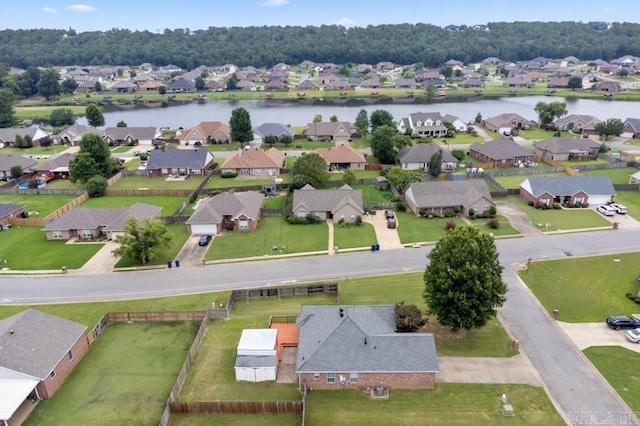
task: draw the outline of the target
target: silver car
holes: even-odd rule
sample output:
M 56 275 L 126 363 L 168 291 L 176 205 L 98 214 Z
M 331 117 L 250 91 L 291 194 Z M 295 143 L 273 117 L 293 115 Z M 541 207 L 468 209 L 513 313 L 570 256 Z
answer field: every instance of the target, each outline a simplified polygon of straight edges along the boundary
M 627 340 L 633 343 L 640 343 L 640 328 L 636 328 L 634 329 L 630 329 L 625 332 L 625 336 Z

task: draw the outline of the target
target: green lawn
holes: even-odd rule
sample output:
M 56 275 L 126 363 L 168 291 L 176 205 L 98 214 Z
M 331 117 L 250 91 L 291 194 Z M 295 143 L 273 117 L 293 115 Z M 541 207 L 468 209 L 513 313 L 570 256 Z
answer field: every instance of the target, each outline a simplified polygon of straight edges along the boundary
M 578 170 L 581 166 L 590 165 L 597 165 L 610 164 L 610 162 L 602 158 L 597 158 L 593 159 L 589 159 L 580 161 L 568 161 L 570 160 L 562 161 L 558 162 L 563 166 L 574 168 L 578 168 Z
M 552 176 L 558 177 L 562 176 L 565 177 L 569 175 L 562 173 L 545 173 L 543 174 L 520 175 L 506 176 L 493 176 L 493 179 L 499 183 L 503 188 L 508 189 L 515 189 L 519 188 L 521 182 L 530 177 L 547 176 L 547 177 Z
M 487 233 L 491 233 L 495 236 L 506 236 L 517 235 L 520 233 L 514 229 L 510 224 L 507 218 L 501 215 L 496 215 L 496 220 L 497 218 L 499 224 L 499 228 L 490 228 L 488 224 L 488 219 L 476 219 L 470 220 L 471 225 L 477 228 L 482 232 Z
M 84 189 L 83 185 L 82 185 L 78 183 L 71 183 L 71 181 L 67 179 L 57 179 L 47 183 L 46 188 L 49 189 Z
M 165 177 L 130 176 L 122 178 L 114 184 L 110 186 L 110 189 L 138 189 L 142 188 L 151 189 L 194 189 L 203 181 L 204 177 L 194 177 L 192 176 L 183 181 L 167 181 Z
M 265 202 L 264 207 L 266 209 L 282 209 L 284 206 L 285 196 L 271 196 L 265 198 Z
M 183 247 L 190 235 L 187 226 L 182 223 L 173 223 L 175 224 L 166 225 L 173 236 L 173 241 L 170 247 L 167 248 L 158 253 L 156 257 L 147 264 L 149 265 L 157 265 L 166 264 L 168 260 L 174 260 L 179 251 Z M 116 263 L 115 267 L 119 268 L 126 267 L 138 266 L 133 259 L 123 257 Z
M 43 218 L 77 197 L 77 195 L 34 195 L 12 194 L 0 194 L 0 203 L 11 203 L 25 206 L 25 211 L 29 212 L 30 217 Z
M 530 128 L 532 129 L 520 131 L 519 136 L 524 139 L 533 140 L 542 140 L 551 138 L 555 136 L 556 131 L 549 130 L 545 130 L 540 128 Z M 561 131 L 561 137 L 566 138 L 577 138 L 577 135 L 571 133 L 566 131 Z
M 637 313 L 640 309 L 636 304 L 625 297 L 626 293 L 635 293 L 639 290 L 636 278 L 640 261 L 640 253 L 623 254 L 534 262 L 525 270 L 520 272 L 520 276 L 548 311 L 559 310 L 561 320 L 568 322 L 602 322 L 608 315 Z
M 104 246 L 100 243 L 66 244 L 66 241 L 50 241 L 46 239 L 45 234 L 40 227 L 13 227 L 8 231 L 0 232 L 0 267 L 6 267 L 16 270 L 60 270 L 64 265 L 69 269 L 77 269 L 84 265 L 94 254 Z
M 139 202 L 162 207 L 161 216 L 168 216 L 174 213 L 185 199 L 185 197 L 177 196 L 146 196 L 142 197 L 128 196 L 104 196 L 106 197 L 90 198 L 81 204 L 83 207 L 94 208 L 120 208 L 129 207 Z
M 334 224 L 334 245 L 342 249 L 364 247 L 368 247 L 377 242 L 374 228 L 371 224 L 363 223 L 359 226 L 351 225 L 344 225 Z
M 584 175 L 591 176 L 609 176 L 613 184 L 625 184 L 629 183 L 629 176 L 638 171 L 638 169 L 631 167 L 626 167 L 624 168 L 607 169 L 587 170 L 579 172 Z
M 626 206 L 630 215 L 637 219 L 640 219 L 640 191 L 618 191 L 615 198 L 620 203 Z
M 356 170 L 354 172 L 356 179 L 373 179 L 380 176 L 380 172 L 375 170 L 371 170 L 367 171 L 363 170 Z M 343 181 L 344 177 L 344 172 L 332 172 L 328 175 L 330 176 L 330 181 Z
M 267 184 L 274 184 L 275 180 L 274 178 L 255 178 L 251 177 L 231 178 L 221 178 L 219 174 L 210 179 L 205 188 L 217 189 L 224 188 L 239 188 L 251 186 L 259 186 Z M 279 176 L 283 181 L 283 183 L 289 183 L 291 178 L 291 174 L 283 174 Z
M 430 242 L 437 241 L 446 234 L 445 223 L 449 220 L 453 221 L 457 226 L 461 226 L 465 224 L 461 218 L 446 218 L 442 219 L 438 218 L 427 219 L 416 215 L 409 211 L 407 212 L 397 212 L 398 222 L 398 233 L 402 244 L 406 244 L 418 242 Z
M 206 260 L 215 260 L 240 258 L 320 251 L 328 249 L 328 230 L 325 222 L 311 225 L 292 225 L 286 222 L 283 217 L 262 217 L 256 231 L 246 232 L 229 232 L 215 237 L 206 255 Z M 273 246 L 279 247 L 274 251 Z
M 131 146 L 118 146 L 120 147 L 113 148 L 110 150 L 112 154 L 113 153 L 125 153 L 130 151 L 133 147 Z
M 516 196 L 508 198 L 531 218 L 533 225 L 541 225 L 542 231 L 554 231 L 578 229 L 601 227 L 610 227 L 611 223 L 598 213 L 590 209 L 551 209 L 543 210 L 528 206 L 526 202 Z M 550 224 L 548 228 L 544 228 L 546 224 Z
M 477 142 L 481 143 L 485 140 L 479 136 L 473 136 L 465 132 L 461 133 L 456 133 L 456 136 L 453 138 L 438 138 L 433 140 L 439 143 L 446 148 L 447 145 L 451 146 L 451 149 L 455 149 L 455 145 L 462 144 L 472 144 Z
M 155 424 L 162 414 L 167 398 L 199 326 L 198 322 L 180 322 L 176 323 L 122 323 L 109 325 L 52 399 L 41 401 L 29 417 L 25 425 L 56 424 Z
M 241 415 L 235 414 L 171 414 L 170 426 L 211 426 L 209 425 L 223 426 L 300 426 L 302 417 L 298 414 L 293 414 L 286 413 L 282 414 L 245 414 Z
M 394 197 L 393 193 L 389 190 L 385 190 L 377 189 L 372 183 L 367 185 L 353 185 L 353 189 L 359 189 L 362 191 L 363 199 L 363 204 L 365 207 L 373 204 L 380 203 L 391 203 Z
M 640 357 L 637 353 L 625 348 L 618 346 L 613 347 L 591 347 L 584 350 L 585 354 L 610 384 L 626 402 L 635 413 L 640 412 L 640 376 L 638 373 L 640 370 Z
M 135 158 L 128 159 L 125 163 L 126 169 L 129 171 L 133 171 L 138 170 L 139 167 L 141 163 L 141 161 L 139 157 L 133 157 Z
M 415 391 L 403 390 L 391 390 L 389 400 L 375 401 L 356 390 L 330 391 L 312 391 L 308 395 L 307 415 L 304 423 L 309 426 L 330 424 L 351 425 L 465 425 L 480 424 L 503 425 L 523 424 L 560 425 L 565 424 L 542 388 L 525 385 L 501 385 L 459 384 L 439 383 L 435 389 Z M 500 415 L 499 410 L 501 406 L 500 398 L 502 394 L 507 395 L 509 401 L 515 409 L 516 417 L 505 417 Z
M 26 156 L 41 154 L 50 155 L 56 154 L 61 152 L 67 149 L 67 147 L 63 145 L 53 145 L 49 147 L 36 146 L 29 148 L 14 148 L 10 147 L 2 148 L 0 152 L 4 154 L 9 154 L 14 153 Z

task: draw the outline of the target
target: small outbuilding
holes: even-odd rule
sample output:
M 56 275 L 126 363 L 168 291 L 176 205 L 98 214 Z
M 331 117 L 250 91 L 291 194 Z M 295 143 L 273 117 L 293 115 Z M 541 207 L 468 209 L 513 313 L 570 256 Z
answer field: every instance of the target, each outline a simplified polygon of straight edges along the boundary
M 236 380 L 254 382 L 275 381 L 277 376 L 277 367 L 278 363 L 276 347 L 277 343 L 277 329 L 245 329 L 242 333 L 237 349 L 237 353 L 235 366 Z

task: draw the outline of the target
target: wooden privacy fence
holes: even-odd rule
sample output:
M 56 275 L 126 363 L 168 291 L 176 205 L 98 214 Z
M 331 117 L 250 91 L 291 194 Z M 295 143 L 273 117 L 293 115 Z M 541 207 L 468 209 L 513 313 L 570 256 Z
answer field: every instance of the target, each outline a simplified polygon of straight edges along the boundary
M 152 196 L 177 196 L 188 197 L 192 192 L 192 190 L 186 189 L 107 189 L 105 192 L 105 196 L 133 196 L 137 197 Z
M 303 407 L 303 402 L 299 400 L 291 401 L 187 401 L 174 401 L 169 403 L 170 409 L 172 414 L 181 413 L 213 413 L 236 414 L 258 414 L 269 413 L 273 414 L 292 413 L 302 413 Z
M 85 191 L 80 195 L 63 206 L 46 216 L 45 219 L 54 219 L 59 217 L 66 212 L 75 207 L 79 205 L 89 198 L 89 194 Z M 43 223 L 44 225 L 44 220 Z

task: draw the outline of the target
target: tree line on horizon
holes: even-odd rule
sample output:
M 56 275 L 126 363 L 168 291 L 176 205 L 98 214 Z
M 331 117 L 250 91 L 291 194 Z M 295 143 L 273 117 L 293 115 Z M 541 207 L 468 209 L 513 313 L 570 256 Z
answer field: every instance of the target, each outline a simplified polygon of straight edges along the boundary
M 384 61 L 400 64 L 422 63 L 436 68 L 451 58 L 468 63 L 479 62 L 488 57 L 497 57 L 506 61 L 523 61 L 538 57 L 559 58 L 575 56 L 582 60 L 604 59 L 609 60 L 628 54 L 640 56 L 640 23 L 612 23 L 608 29 L 595 29 L 588 24 L 577 22 L 497 22 L 488 24 L 486 30 L 462 26 L 455 32 L 430 24 L 400 24 L 347 28 L 338 25 L 308 26 L 210 27 L 206 30 L 166 29 L 161 33 L 120 29 L 78 33 L 74 30 L 37 29 L 0 31 L 0 64 L 19 68 L 82 65 L 137 65 L 147 62 L 157 66 L 174 64 L 186 69 L 192 69 L 200 65 L 221 65 L 229 63 L 241 66 L 269 67 L 277 63 L 297 64 L 305 60 L 321 63 L 364 63 L 373 64 Z

